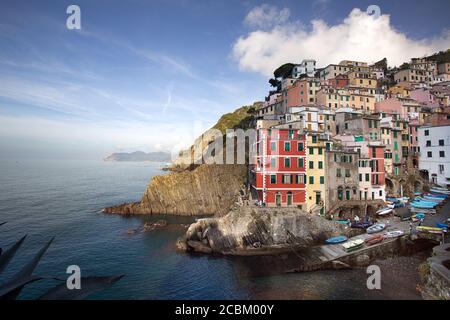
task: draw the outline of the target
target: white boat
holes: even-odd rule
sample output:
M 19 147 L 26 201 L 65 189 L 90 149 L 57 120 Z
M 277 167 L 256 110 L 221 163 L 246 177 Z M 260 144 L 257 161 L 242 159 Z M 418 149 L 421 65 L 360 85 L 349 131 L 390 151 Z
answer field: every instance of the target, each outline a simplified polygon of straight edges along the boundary
M 383 208 L 377 211 L 376 214 L 382 216 L 382 215 L 386 215 L 392 213 L 393 211 L 393 209 L 388 207 L 384 207 L 386 208 Z
M 384 224 L 376 224 L 372 226 L 368 228 L 367 229 L 367 233 L 370 234 L 371 234 L 375 233 L 380 232 L 386 228 L 386 225 Z
M 387 238 L 394 238 L 404 235 L 404 232 L 401 230 L 393 230 L 395 231 L 391 231 L 384 233 L 384 237 Z
M 450 195 L 450 190 L 442 188 L 436 187 L 432 188 L 429 190 L 434 193 L 438 193 L 443 194 Z
M 362 239 L 353 239 L 355 240 L 351 240 L 343 244 L 342 245 L 347 252 L 349 252 L 355 250 L 359 248 L 364 244 L 364 240 Z

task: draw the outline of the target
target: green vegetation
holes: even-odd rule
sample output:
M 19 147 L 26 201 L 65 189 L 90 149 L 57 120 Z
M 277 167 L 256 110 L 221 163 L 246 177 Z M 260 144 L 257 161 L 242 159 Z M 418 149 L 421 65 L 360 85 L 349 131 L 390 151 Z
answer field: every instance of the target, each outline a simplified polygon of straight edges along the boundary
M 445 63 L 449 63 L 450 61 L 450 49 L 445 50 L 447 51 L 441 51 L 428 57 L 427 56 L 427 60 L 432 60 L 437 62 L 437 64 Z
M 293 69 L 295 65 L 292 63 L 286 63 L 279 67 L 274 71 L 274 77 L 276 78 L 285 77 L 292 73 L 292 69 Z
M 255 109 L 254 106 L 243 106 L 230 113 L 224 114 L 213 127 L 213 129 L 219 129 L 224 135 L 227 129 L 235 129 L 240 128 L 244 129 L 248 128 L 250 122 L 253 116 L 253 113 Z

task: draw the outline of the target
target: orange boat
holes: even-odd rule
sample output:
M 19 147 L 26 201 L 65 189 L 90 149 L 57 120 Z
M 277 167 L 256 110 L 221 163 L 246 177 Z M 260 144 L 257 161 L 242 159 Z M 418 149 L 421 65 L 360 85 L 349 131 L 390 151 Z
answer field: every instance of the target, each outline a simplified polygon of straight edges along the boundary
M 382 241 L 383 241 L 384 237 L 382 234 L 378 234 L 370 237 L 365 240 L 366 245 L 369 246 L 376 244 Z

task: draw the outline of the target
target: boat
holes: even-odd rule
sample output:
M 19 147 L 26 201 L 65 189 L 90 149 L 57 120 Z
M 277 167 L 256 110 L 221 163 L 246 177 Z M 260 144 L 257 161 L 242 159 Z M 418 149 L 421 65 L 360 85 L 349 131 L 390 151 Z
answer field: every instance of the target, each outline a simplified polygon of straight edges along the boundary
M 449 228 L 448 224 L 441 223 L 437 223 L 436 226 L 436 227 L 440 228 L 447 229 Z
M 382 215 L 386 215 L 392 213 L 393 209 L 391 208 L 386 207 L 384 208 L 383 208 L 377 211 L 376 214 L 381 216 Z
M 387 208 L 394 209 L 395 207 L 395 203 L 390 201 L 386 201 L 386 204 Z
M 395 231 L 391 231 L 384 233 L 384 237 L 387 238 L 394 238 L 404 235 L 404 232 L 401 230 L 393 230 Z
M 435 188 L 430 188 L 430 191 L 434 193 L 449 195 L 450 195 L 450 190 L 438 187 L 433 187 Z
M 444 199 L 444 200 L 448 198 L 448 195 L 440 194 L 430 193 L 428 193 L 423 196 L 439 199 Z
M 438 203 L 438 204 L 443 202 L 445 199 L 440 198 L 436 198 L 424 196 L 425 197 L 419 197 L 417 198 L 421 201 L 430 202 Z
M 345 236 L 335 236 L 337 237 L 332 237 L 326 240 L 325 242 L 328 244 L 336 244 L 341 243 L 347 241 L 348 238 Z
M 362 229 L 366 229 L 372 225 L 374 224 L 371 222 L 355 222 L 351 224 L 351 227 L 354 228 Z
M 351 240 L 343 244 L 342 245 L 347 252 L 350 252 L 359 249 L 364 244 L 364 240 L 362 239 L 353 239 L 355 240 Z
M 409 207 L 409 211 L 413 213 L 417 213 L 432 214 L 436 214 L 436 209 L 428 209 L 413 207 Z
M 374 235 L 366 239 L 365 242 L 366 245 L 369 246 L 379 243 L 379 242 L 383 241 L 384 237 L 384 235 L 380 234 L 376 235 Z
M 341 224 L 347 225 L 348 224 L 348 220 L 337 220 L 335 221 Z
M 384 224 L 374 224 L 374 225 L 368 228 L 367 227 L 367 232 L 368 234 L 372 234 L 375 233 L 380 232 L 386 228 L 386 225 Z
M 421 213 L 416 213 L 418 214 L 413 215 L 411 218 L 413 222 L 416 222 L 425 218 L 425 214 Z
M 443 232 L 447 232 L 447 229 L 443 228 L 434 227 L 422 226 L 417 226 L 416 229 L 418 232 L 431 233 L 438 234 L 442 234 Z
M 426 209 L 432 209 L 436 207 L 437 205 L 437 203 L 432 203 L 420 201 L 414 201 L 410 203 L 410 206 L 417 208 Z

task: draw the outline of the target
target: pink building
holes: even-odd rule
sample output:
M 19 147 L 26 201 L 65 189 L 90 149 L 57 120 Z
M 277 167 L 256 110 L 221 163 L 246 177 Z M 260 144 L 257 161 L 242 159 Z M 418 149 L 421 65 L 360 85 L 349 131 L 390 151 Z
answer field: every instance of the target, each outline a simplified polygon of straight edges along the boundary
M 434 103 L 435 101 L 435 97 L 430 91 L 430 90 L 424 88 L 420 88 L 410 92 L 410 97 L 420 103 L 428 104 L 430 103 Z
M 305 105 L 309 103 L 308 96 L 308 83 L 307 79 L 301 79 L 303 80 L 298 80 L 291 85 L 287 90 L 287 111 L 292 107 Z
M 389 98 L 382 101 L 375 103 L 375 112 L 377 112 L 387 115 L 385 114 L 390 115 L 397 114 L 402 118 L 406 118 L 407 115 L 403 107 L 403 105 L 399 98 Z

